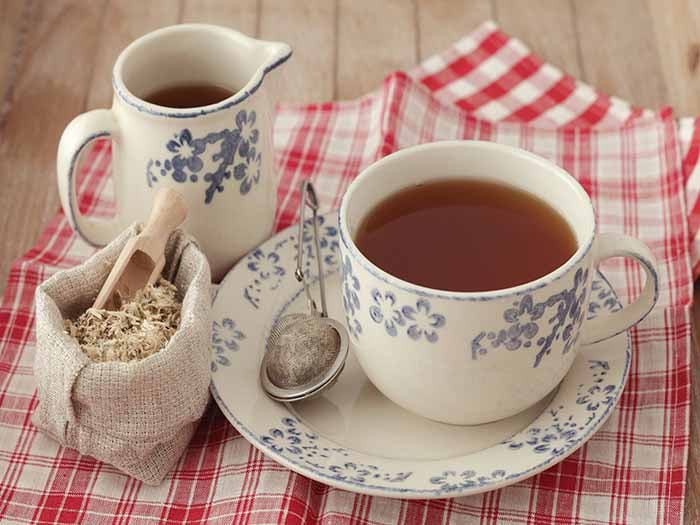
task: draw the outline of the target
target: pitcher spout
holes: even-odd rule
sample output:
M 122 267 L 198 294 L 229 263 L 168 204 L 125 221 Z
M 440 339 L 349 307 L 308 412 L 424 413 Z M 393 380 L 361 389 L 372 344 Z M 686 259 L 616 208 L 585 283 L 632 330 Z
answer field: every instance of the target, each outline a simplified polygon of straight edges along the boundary
M 292 50 L 289 44 L 283 42 L 273 41 L 267 41 L 254 39 L 238 33 L 243 38 L 249 41 L 252 45 L 251 53 L 258 64 L 257 69 L 243 90 L 246 96 L 252 95 L 263 83 L 269 73 L 283 65 L 292 56 Z
M 259 41 L 265 49 L 268 57 L 264 67 L 264 71 L 267 72 L 271 71 L 285 62 L 291 57 L 292 53 L 291 46 L 287 43 L 275 41 Z

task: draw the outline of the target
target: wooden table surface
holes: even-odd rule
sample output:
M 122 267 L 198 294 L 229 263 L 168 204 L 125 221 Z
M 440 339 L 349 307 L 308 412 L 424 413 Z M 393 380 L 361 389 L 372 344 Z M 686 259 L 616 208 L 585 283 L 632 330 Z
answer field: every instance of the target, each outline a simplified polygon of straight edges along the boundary
M 600 89 L 644 107 L 673 106 L 678 115 L 700 115 L 700 0 L 296 0 L 0 0 L 0 294 L 3 290 L 10 262 L 31 247 L 59 206 L 55 182 L 55 153 L 60 133 L 72 117 L 88 109 L 111 105 L 110 69 L 120 50 L 135 38 L 155 28 L 180 22 L 208 22 L 230 26 L 251 35 L 290 42 L 296 52 L 288 68 L 285 101 L 305 102 L 352 98 L 375 88 L 389 71 L 408 68 L 455 41 L 484 20 L 493 19 L 508 33 L 519 38 L 545 60 Z M 691 444 L 686 512 L 686 523 L 700 523 L 700 453 L 697 416 L 700 374 L 694 364 Z M 700 318 L 699 308 L 695 308 L 695 326 Z

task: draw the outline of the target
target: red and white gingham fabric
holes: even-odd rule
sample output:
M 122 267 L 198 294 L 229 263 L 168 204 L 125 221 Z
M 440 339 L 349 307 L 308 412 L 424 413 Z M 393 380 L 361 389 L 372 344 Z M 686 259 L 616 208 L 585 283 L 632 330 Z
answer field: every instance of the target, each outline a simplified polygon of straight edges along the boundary
M 539 127 L 588 127 L 603 129 L 629 124 L 638 118 L 653 115 L 653 111 L 632 106 L 627 102 L 600 92 L 553 67 L 531 53 L 523 43 L 502 33 L 493 22 L 485 22 L 472 33 L 454 44 L 450 49 L 425 61 L 413 71 L 413 76 L 430 89 L 440 101 L 457 105 L 477 117 L 491 121 L 509 121 L 526 123 Z M 683 157 L 683 168 L 691 243 L 691 260 L 694 278 L 700 275 L 700 118 L 682 118 L 677 121 L 678 139 Z M 671 115 L 671 108 L 661 108 L 659 115 Z
M 354 101 L 281 108 L 274 128 L 280 174 L 278 227 L 284 227 L 296 219 L 298 180 L 313 178 L 325 208 L 335 208 L 348 184 L 364 166 L 384 155 L 414 143 L 451 138 L 475 138 L 517 145 L 553 160 L 578 178 L 594 199 L 601 231 L 623 231 L 647 241 L 660 262 L 662 294 L 653 314 L 632 331 L 634 354 L 628 386 L 610 420 L 585 446 L 557 466 L 517 485 L 482 495 L 450 500 L 404 501 L 358 495 L 325 486 L 287 470 L 251 447 L 212 404 L 182 460 L 159 488 L 148 487 L 95 460 L 63 448 L 33 427 L 28 419 L 37 401 L 31 366 L 34 355 L 33 293 L 36 286 L 56 270 L 77 264 L 93 251 L 77 238 L 60 212 L 50 224 L 35 247 L 13 265 L 0 310 L 0 522 L 193 523 L 354 523 L 358 524 L 431 523 L 647 523 L 674 524 L 682 521 L 688 444 L 691 275 L 689 225 L 700 220 L 687 213 L 685 183 L 690 197 L 697 198 L 698 125 L 693 121 L 674 122 L 668 109 L 656 114 L 605 96 L 542 63 L 519 42 L 506 36 L 487 22 L 443 54 L 428 60 L 409 75 L 393 73 L 376 92 Z M 110 212 L 109 145 L 101 141 L 91 152 L 80 183 L 81 208 L 98 216 Z M 614 260 L 604 268 L 624 302 L 639 293 L 643 280 L 637 266 Z

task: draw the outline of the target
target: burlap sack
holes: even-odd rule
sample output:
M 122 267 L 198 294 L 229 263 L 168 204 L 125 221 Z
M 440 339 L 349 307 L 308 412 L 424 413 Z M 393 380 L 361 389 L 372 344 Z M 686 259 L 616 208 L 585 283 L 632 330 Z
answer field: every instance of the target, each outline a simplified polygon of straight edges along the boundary
M 178 230 L 173 233 L 166 248 L 166 265 L 162 275 L 176 285 L 182 305 L 181 324 L 167 346 L 159 352 L 141 361 L 96 363 L 90 360 L 63 328 L 63 317 L 76 317 L 92 304 L 120 251 L 128 239 L 137 233 L 139 227 L 133 226 L 80 266 L 56 274 L 38 287 L 36 292 L 37 348 L 34 369 L 40 403 L 32 416 L 34 424 L 65 445 L 106 462 L 148 484 L 159 484 L 184 451 L 208 402 L 210 375 L 210 271 L 206 258 L 192 239 Z

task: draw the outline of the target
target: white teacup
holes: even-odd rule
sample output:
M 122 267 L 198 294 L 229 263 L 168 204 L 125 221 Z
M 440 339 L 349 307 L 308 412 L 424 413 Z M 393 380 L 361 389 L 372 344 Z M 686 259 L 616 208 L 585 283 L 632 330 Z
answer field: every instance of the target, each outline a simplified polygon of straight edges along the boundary
M 340 210 L 343 304 L 358 359 L 368 377 L 383 394 L 404 408 L 431 419 L 454 424 L 479 424 L 511 416 L 540 401 L 560 383 L 572 364 L 580 346 L 613 337 L 640 321 L 652 308 L 658 296 L 658 278 L 654 256 L 641 241 L 619 233 L 597 234 L 592 202 L 579 183 L 559 167 L 531 153 L 511 147 L 481 141 L 449 141 L 422 145 L 398 151 L 366 168 L 345 192 Z M 394 277 L 373 264 L 359 250 L 353 239 L 363 218 L 380 201 L 402 189 L 438 177 L 474 177 L 505 183 L 537 195 L 559 212 L 575 233 L 578 249 L 564 265 L 536 280 L 508 289 L 470 293 L 459 293 L 426 288 Z M 620 311 L 585 321 L 593 274 L 599 261 L 618 256 L 636 259 L 647 274 L 646 284 L 638 299 Z M 440 272 L 440 262 L 435 260 L 435 271 Z
M 184 24 L 159 29 L 134 41 L 118 57 L 113 70 L 114 99 L 111 109 L 98 109 L 79 115 L 65 129 L 58 148 L 57 167 L 59 193 L 64 211 L 72 226 L 87 242 L 99 246 L 106 245 L 132 222 L 146 220 L 158 187 L 169 186 L 180 192 L 188 203 L 189 213 L 184 228 L 196 237 L 209 261 L 213 280 L 218 281 L 239 258 L 272 234 L 275 213 L 278 178 L 275 174 L 272 143 L 272 122 L 275 98 L 271 92 L 270 73 L 286 61 L 292 52 L 288 44 L 256 40 L 227 28 L 202 24 Z M 82 215 L 78 209 L 75 184 L 81 154 L 89 143 L 98 138 L 110 138 L 113 144 L 112 167 L 117 214 L 110 220 L 100 220 Z M 163 88 L 200 84 L 224 87 L 235 93 L 216 104 L 180 109 L 158 106 L 143 99 Z

